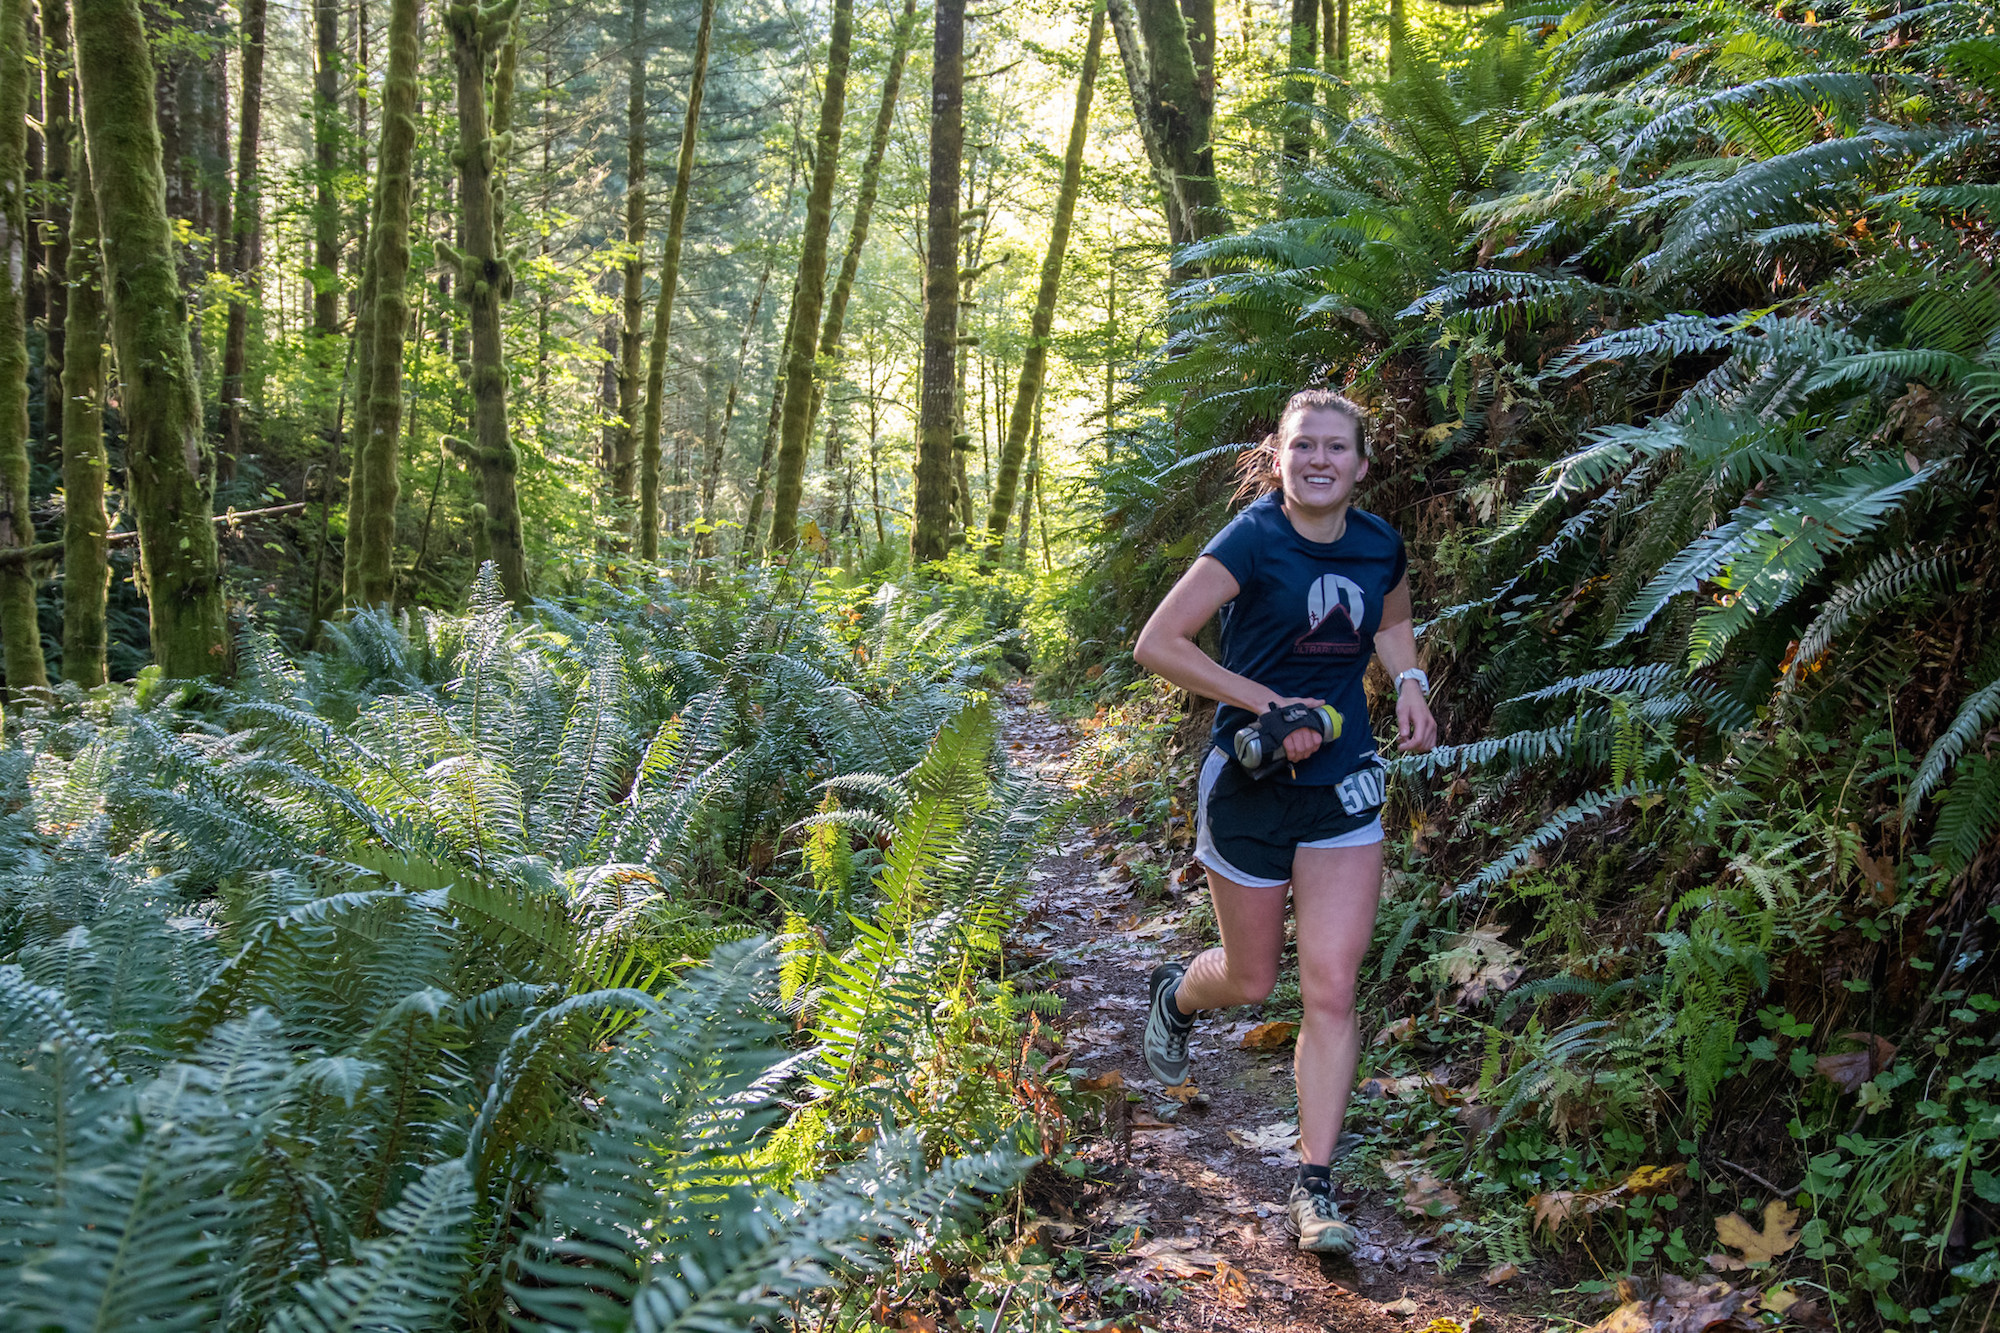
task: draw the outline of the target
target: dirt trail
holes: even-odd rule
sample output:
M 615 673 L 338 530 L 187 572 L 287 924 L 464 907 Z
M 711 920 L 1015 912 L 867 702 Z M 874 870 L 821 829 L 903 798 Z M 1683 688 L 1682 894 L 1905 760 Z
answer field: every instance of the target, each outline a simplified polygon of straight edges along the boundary
M 1032 873 L 1030 911 L 1009 942 L 1010 971 L 1042 966 L 1065 1001 L 1059 1052 L 1079 1085 L 1106 1084 L 1104 1122 L 1072 1145 L 1096 1181 L 1057 1209 L 1056 1244 L 1090 1250 L 1092 1279 L 1064 1299 L 1093 1302 L 1104 1317 L 1121 1313 L 1106 1285 L 1136 1292 L 1145 1325 L 1164 1330 L 1454 1330 L 1430 1321 L 1451 1318 L 1462 1329 L 1481 1308 L 1480 1333 L 1525 1333 L 1546 1328 L 1531 1281 L 1487 1289 L 1475 1263 L 1442 1275 L 1436 1238 L 1404 1223 L 1388 1196 L 1343 1188 L 1340 1201 L 1363 1238 L 1353 1262 L 1301 1255 L 1286 1234 L 1284 1204 L 1296 1167 L 1290 1145 L 1295 1108 L 1289 1050 L 1249 1051 L 1240 1042 L 1256 1019 L 1249 1009 L 1204 1017 L 1191 1043 L 1196 1098 L 1180 1106 L 1147 1073 L 1140 1049 L 1147 974 L 1161 960 L 1186 956 L 1202 945 L 1188 919 L 1200 890 L 1162 905 L 1141 899 L 1122 867 L 1111 864 L 1117 846 L 1080 827 L 1065 831 Z M 1005 733 L 1012 761 L 1056 781 L 1064 777 L 1073 741 L 1070 731 L 1018 686 L 1008 688 Z M 1103 1244 L 1130 1224 L 1144 1228 L 1141 1238 L 1121 1257 Z

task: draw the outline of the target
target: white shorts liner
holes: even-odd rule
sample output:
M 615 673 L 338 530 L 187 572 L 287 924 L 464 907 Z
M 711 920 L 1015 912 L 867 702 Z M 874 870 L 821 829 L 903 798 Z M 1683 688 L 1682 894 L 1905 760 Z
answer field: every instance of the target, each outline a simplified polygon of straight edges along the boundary
M 1235 883 L 1249 887 L 1280 888 L 1290 884 L 1290 879 L 1270 879 L 1250 875 L 1234 867 L 1219 855 L 1210 831 L 1208 812 L 1209 794 L 1224 764 L 1231 761 L 1221 750 L 1212 748 L 1205 759 L 1198 782 L 1195 859 L 1206 868 Z M 1320 849 L 1368 846 L 1384 841 L 1385 835 L 1379 815 L 1367 825 L 1333 837 L 1299 843 L 1298 847 Z

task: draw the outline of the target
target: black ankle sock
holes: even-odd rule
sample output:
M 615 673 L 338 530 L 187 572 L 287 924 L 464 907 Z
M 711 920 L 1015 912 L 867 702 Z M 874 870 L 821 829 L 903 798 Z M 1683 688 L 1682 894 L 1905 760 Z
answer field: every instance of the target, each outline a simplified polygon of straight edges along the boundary
M 1301 1163 L 1298 1170 L 1298 1184 L 1313 1192 L 1330 1193 L 1332 1189 L 1329 1166 Z

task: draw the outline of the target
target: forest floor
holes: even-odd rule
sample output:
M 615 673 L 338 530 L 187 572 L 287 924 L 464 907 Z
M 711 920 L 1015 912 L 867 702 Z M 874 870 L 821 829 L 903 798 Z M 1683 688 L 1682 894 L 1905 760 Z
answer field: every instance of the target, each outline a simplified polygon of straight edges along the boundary
M 1123 840 L 1077 825 L 1064 832 L 1033 869 L 1029 911 L 1008 943 L 1009 972 L 1035 971 L 1065 999 L 1059 1033 L 1048 1044 L 1077 1087 L 1101 1092 L 1102 1117 L 1074 1126 L 1071 1149 L 1089 1168 L 1083 1181 L 1038 1171 L 1047 1188 L 1029 1190 L 1029 1204 L 1048 1217 L 1040 1238 L 1059 1259 L 1050 1278 L 1066 1314 L 1081 1307 L 1126 1329 L 1295 1333 L 1311 1330 L 1427 1330 L 1431 1333 L 1539 1333 L 1557 1320 L 1549 1308 L 1569 1304 L 1526 1275 L 1490 1288 L 1475 1263 L 1440 1272 L 1441 1244 L 1421 1223 L 1398 1212 L 1389 1193 L 1343 1186 L 1339 1198 L 1362 1238 L 1353 1261 L 1299 1254 L 1286 1230 L 1285 1202 L 1295 1171 L 1295 1109 L 1289 1049 L 1244 1050 L 1243 1038 L 1260 1020 L 1248 1009 L 1204 1016 L 1191 1042 L 1193 1087 L 1171 1094 L 1147 1074 L 1140 1048 L 1148 973 L 1161 960 L 1186 957 L 1205 945 L 1196 911 L 1199 890 L 1160 902 L 1148 899 L 1115 859 Z M 1011 761 L 1052 781 L 1067 782 L 1074 734 L 1018 685 L 1008 689 L 1005 734 Z

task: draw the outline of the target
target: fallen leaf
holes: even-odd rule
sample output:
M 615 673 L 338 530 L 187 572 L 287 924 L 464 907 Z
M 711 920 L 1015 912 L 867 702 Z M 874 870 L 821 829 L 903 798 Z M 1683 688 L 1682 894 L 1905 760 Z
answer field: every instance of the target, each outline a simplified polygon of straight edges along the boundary
M 1519 980 L 1522 970 L 1516 962 L 1518 952 L 1500 940 L 1505 927 L 1491 926 L 1446 936 L 1446 949 L 1432 956 L 1427 965 L 1433 975 L 1458 987 L 1453 1003 L 1473 1005 L 1498 996 Z
M 1490 1268 L 1483 1276 L 1483 1283 L 1489 1287 L 1498 1286 L 1513 1280 L 1520 1275 L 1519 1266 L 1512 1263 L 1503 1263 Z
M 1685 1166 L 1680 1163 L 1660 1166 L 1641 1166 L 1634 1169 L 1623 1181 L 1620 1188 L 1635 1196 L 1654 1195 L 1673 1192 L 1684 1178 L 1686 1173 Z
M 1656 1325 L 1652 1315 L 1653 1302 L 1647 1301 L 1632 1301 L 1620 1306 L 1604 1319 L 1589 1329 L 1585 1333 L 1654 1333 Z
M 1436 1218 L 1463 1207 L 1463 1199 L 1454 1189 L 1425 1172 L 1406 1184 L 1401 1201 L 1403 1207 L 1415 1215 Z
M 1287 1048 L 1295 1039 L 1300 1026 L 1297 1022 L 1275 1021 L 1257 1025 L 1244 1035 L 1239 1043 L 1240 1049 L 1256 1051 L 1273 1051 Z
M 1281 1121 L 1259 1128 L 1245 1131 L 1232 1128 L 1226 1130 L 1227 1137 L 1239 1146 L 1261 1153 L 1281 1153 L 1290 1151 L 1297 1143 L 1299 1135 L 1298 1123 L 1291 1121 Z
M 1467 1333 L 1467 1325 L 1459 1320 L 1453 1318 L 1439 1316 L 1429 1321 L 1418 1333 Z
M 1122 1071 L 1112 1070 L 1102 1074 L 1078 1080 L 1073 1086 L 1078 1092 L 1095 1093 L 1122 1090 L 1125 1086 Z
M 1143 1109 L 1133 1110 L 1128 1126 L 1134 1131 L 1153 1131 L 1178 1129 L 1177 1125 L 1161 1120 L 1150 1112 Z
M 1796 1245 L 1799 1237 L 1799 1212 L 1781 1200 L 1771 1200 L 1763 1210 L 1763 1228 L 1761 1232 L 1752 1230 L 1749 1222 L 1737 1213 L 1729 1213 L 1718 1219 L 1715 1225 L 1719 1240 L 1726 1246 L 1742 1251 L 1742 1258 L 1748 1263 L 1767 1262 L 1787 1252 Z
M 1376 1100 L 1387 1097 L 1400 1097 L 1416 1086 L 1416 1080 L 1384 1075 L 1376 1075 L 1363 1080 L 1357 1091 L 1363 1100 Z
M 1407 1317 L 1418 1313 L 1419 1308 L 1417 1302 L 1408 1295 L 1396 1301 L 1385 1304 L 1380 1307 L 1381 1312 L 1386 1315 L 1395 1315 Z
M 896 1327 L 903 1333 L 938 1333 L 937 1321 L 933 1316 L 905 1310 L 898 1314 Z
M 1218 1298 L 1225 1303 L 1240 1308 L 1247 1308 L 1250 1303 L 1252 1292 L 1249 1280 L 1243 1271 L 1223 1260 L 1217 1260 L 1215 1268 L 1214 1287 Z
M 1373 1045 L 1386 1045 L 1392 1043 L 1407 1043 L 1414 1040 L 1416 1032 L 1416 1017 L 1412 1015 L 1387 1025 L 1376 1034 Z
M 1854 1093 L 1870 1078 L 1871 1055 L 1867 1050 L 1847 1053 L 1822 1055 L 1813 1061 L 1815 1070 L 1844 1093 Z
M 1794 1307 L 1802 1298 L 1797 1292 L 1785 1286 L 1774 1286 L 1765 1291 L 1760 1300 L 1761 1308 L 1781 1316 Z
M 1176 1279 L 1199 1277 L 1209 1272 L 1222 1261 L 1220 1256 L 1199 1246 L 1198 1242 L 1186 1237 L 1157 1237 L 1134 1249 L 1128 1257 L 1137 1261 L 1122 1273 L 1121 1277 L 1146 1276 L 1157 1273 Z
M 1163 1089 L 1162 1095 L 1171 1101 L 1185 1105 L 1200 1096 L 1200 1090 L 1196 1084 L 1190 1081 Z

